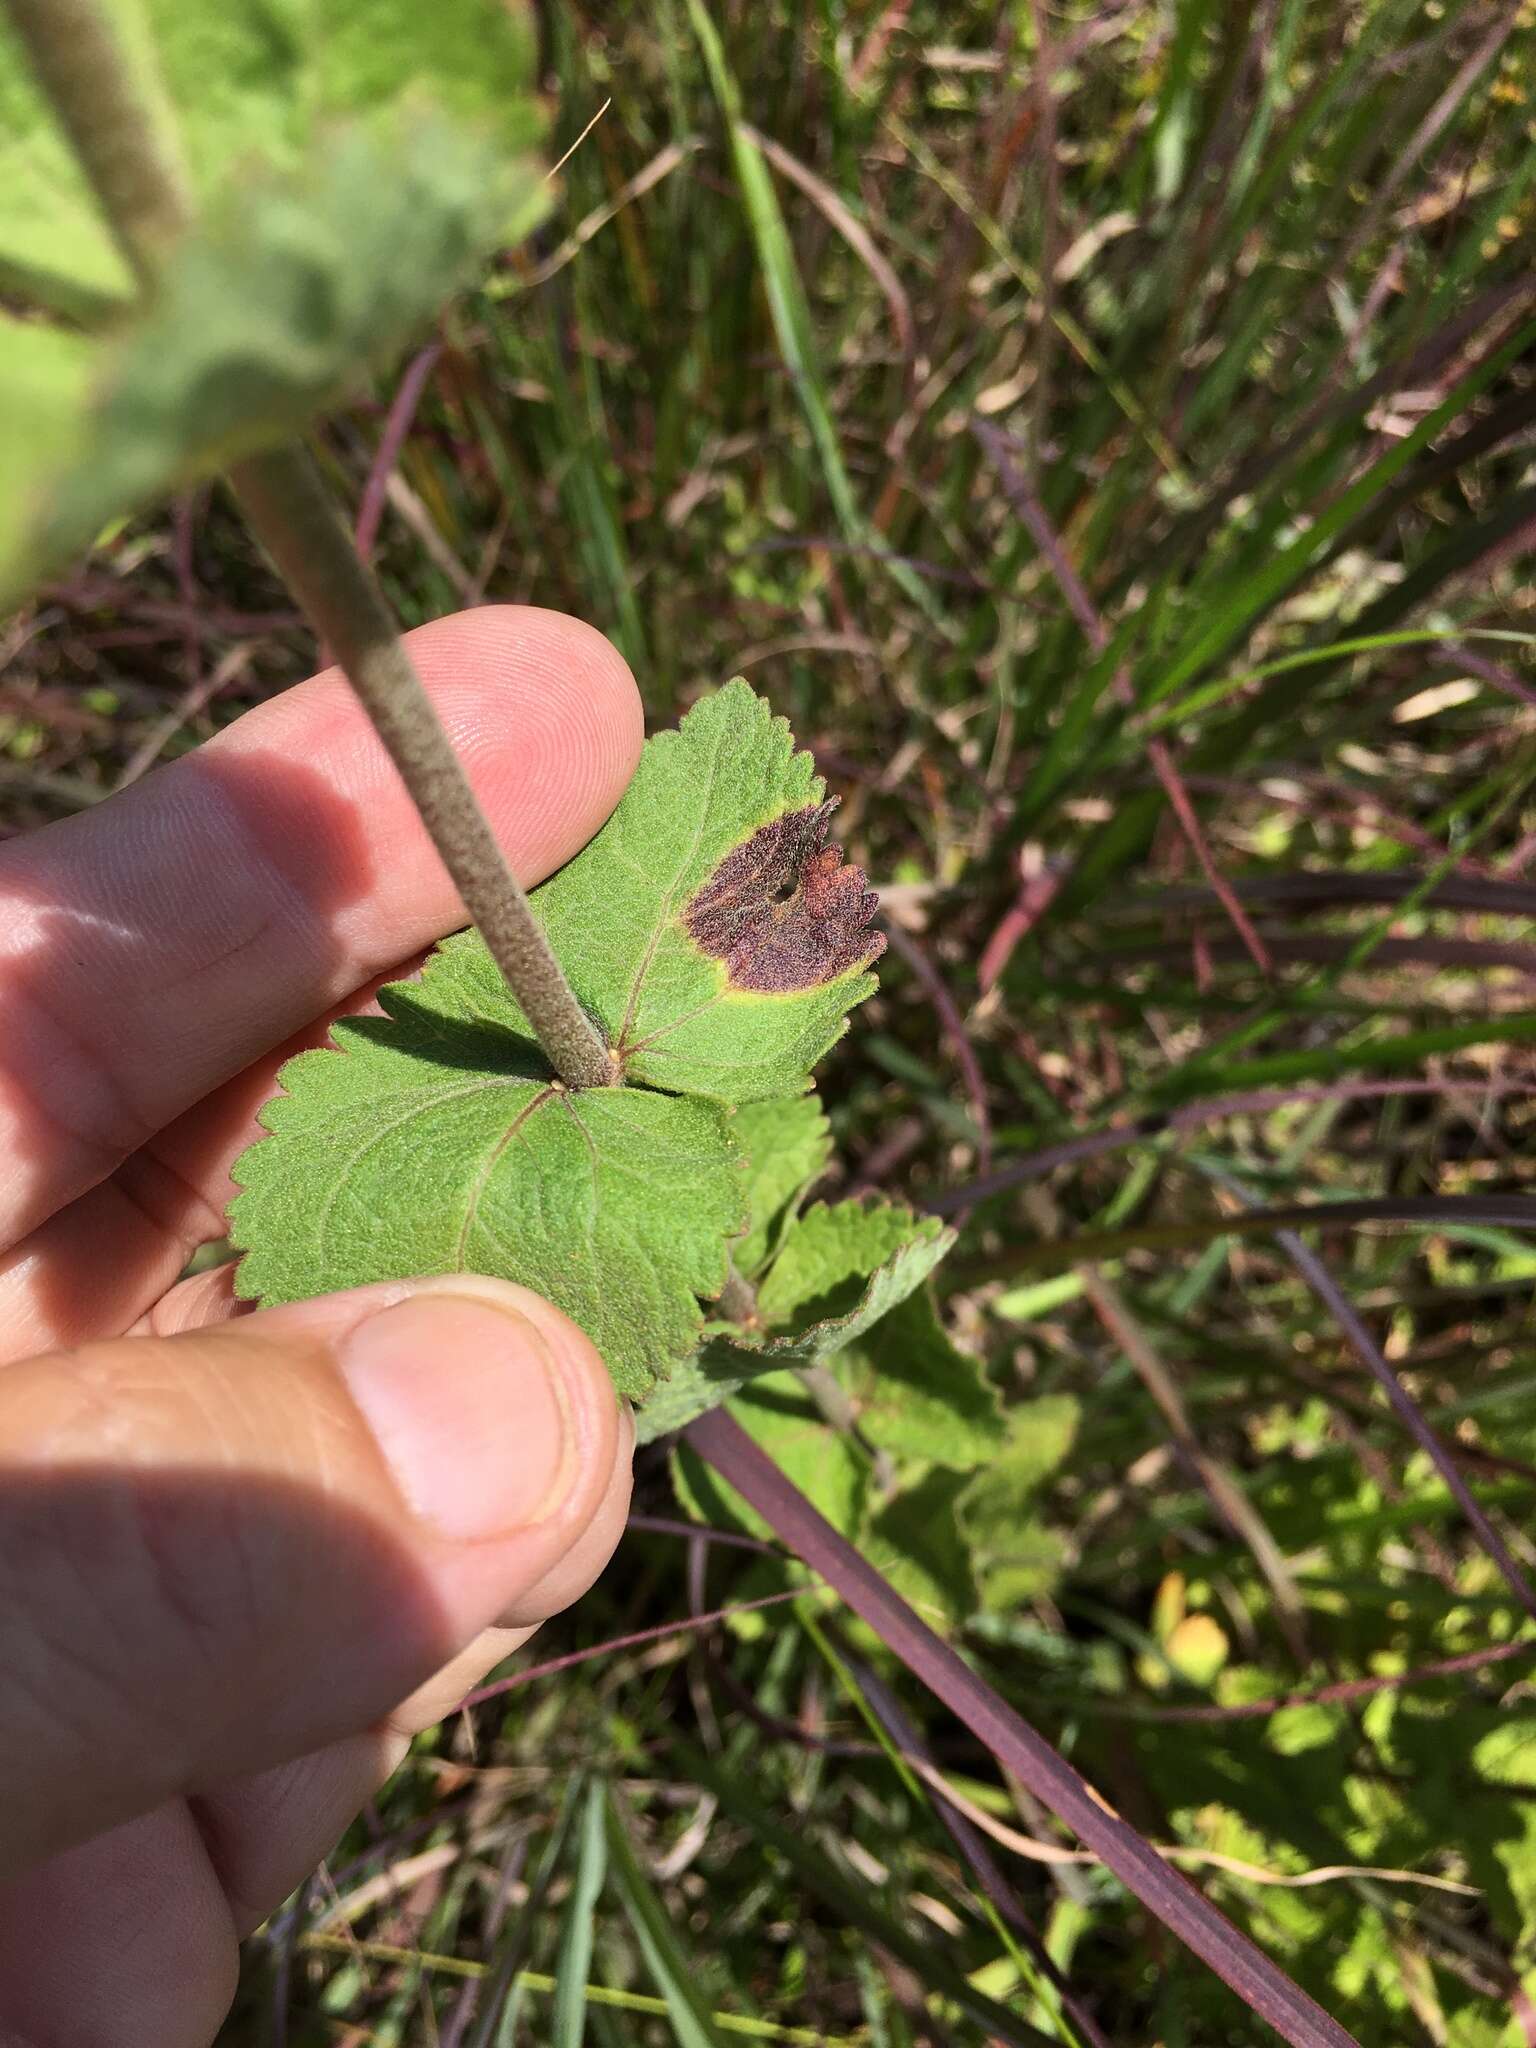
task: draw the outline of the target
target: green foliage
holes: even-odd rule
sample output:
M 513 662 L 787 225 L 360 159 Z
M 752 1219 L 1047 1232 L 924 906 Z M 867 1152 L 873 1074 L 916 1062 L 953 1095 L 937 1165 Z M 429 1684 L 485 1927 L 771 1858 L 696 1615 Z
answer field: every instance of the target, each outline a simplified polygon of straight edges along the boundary
M 776 1258 L 759 1291 L 759 1310 L 767 1325 L 820 1326 L 833 1318 L 836 1304 L 852 1282 L 859 1282 L 919 1247 L 945 1249 L 953 1238 L 936 1219 L 919 1219 L 910 1212 L 892 1205 L 846 1201 L 831 1206 L 819 1202 L 792 1223 L 783 1238 Z
M 757 1277 L 796 1211 L 798 1197 L 821 1177 L 833 1154 L 830 1128 L 818 1097 L 812 1094 L 787 1100 L 763 1101 L 742 1104 L 733 1115 L 733 1129 L 747 1160 L 747 1197 L 751 1220 L 748 1230 L 733 1246 L 733 1259 L 738 1271 L 749 1280 Z
M 973 1555 L 983 1603 L 991 1610 L 1007 1612 L 1050 1590 L 1065 1555 L 1060 1537 L 1032 1511 L 1031 1499 L 1067 1459 L 1079 1427 L 1079 1405 L 1071 1396 L 1045 1396 L 1015 1405 L 1009 1412 L 1007 1441 L 999 1454 L 989 1461 L 960 1498 L 957 1512 Z
M 642 1443 L 680 1427 L 761 1375 L 787 1366 L 810 1367 L 832 1359 L 878 1325 L 920 1288 L 953 1243 L 953 1236 L 936 1221 L 892 1205 L 849 1202 L 830 1212 L 819 1205 L 790 1226 L 757 1300 L 757 1320 L 752 1326 L 712 1325 L 713 1339 L 675 1374 L 637 1421 L 637 1440 Z M 955 1381 L 959 1400 L 965 1400 L 963 1367 Z
M 69 457 L 5 479 L 31 510 L 29 542 L 14 572 L 24 579 L 82 549 L 111 518 L 141 509 L 173 488 L 224 470 L 247 454 L 292 436 L 341 395 L 363 363 L 393 354 L 508 230 L 530 226 L 542 206 L 535 170 L 507 165 L 479 139 L 414 109 L 393 130 L 343 131 L 302 177 L 223 195 L 172 255 L 149 308 L 96 349 L 83 407 L 76 336 L 40 329 L 73 371 L 64 387 L 74 404 L 49 435 L 67 443 Z M 384 189 L 400 204 L 380 206 Z
M 967 1484 L 967 1475 L 937 1467 L 902 1485 L 871 1520 L 860 1545 L 866 1557 L 908 1601 L 934 1623 L 960 1623 L 975 1611 L 977 1599 L 974 1557 L 956 1512 Z
M 654 737 L 621 804 L 587 849 L 538 892 L 539 914 L 578 997 L 603 1026 L 631 1081 L 737 1103 L 804 1092 L 812 1069 L 846 1028 L 846 1012 L 873 992 L 874 978 L 862 970 L 880 942 L 865 935 L 868 913 L 860 876 L 838 869 L 851 886 L 829 905 L 824 901 L 825 855 L 791 843 L 764 868 L 731 873 L 764 831 L 822 805 L 826 789 L 808 753 L 796 752 L 788 726 L 740 678 L 695 706 L 678 730 Z M 723 941 L 701 930 L 709 890 L 725 891 Z M 779 911 L 762 933 L 741 921 Z M 775 904 L 772 892 L 797 887 L 803 894 Z
M 918 0 L 910 7 L 551 3 L 543 55 L 564 149 L 613 101 L 563 169 L 559 227 L 463 303 L 397 466 L 430 555 L 387 515 L 378 559 L 413 621 L 457 605 L 466 586 L 591 618 L 629 653 L 656 724 L 744 662 L 846 794 L 840 824 L 959 1012 L 979 1086 L 905 960 L 820 1078 L 842 1155 L 904 1206 L 975 1178 L 983 1102 L 997 1169 L 1048 1149 L 1063 1277 L 1018 1287 L 1043 1231 L 1018 1187 L 971 1199 L 941 1312 L 964 1357 L 934 1345 L 924 1287 L 811 1371 L 755 1379 L 733 1409 L 1002 1691 L 1149 1835 L 1291 1876 L 1356 1861 L 1477 1891 L 1354 1875 L 1291 1889 L 1193 1860 L 1182 1867 L 1371 2048 L 1523 2048 L 1536 1930 L 1535 1849 L 1518 1753 L 1533 1656 L 1438 1678 L 1423 1667 L 1518 1638 L 1526 1620 L 1264 1229 L 1238 1240 L 1206 1165 L 1280 1200 L 1521 1193 L 1529 1184 L 1532 761 L 1519 695 L 1531 685 L 1529 266 L 1531 11 L 1474 0 L 1028 8 Z M 733 2038 L 969 2047 L 1024 2019 L 1061 2041 L 1087 2039 L 989 1910 L 923 1789 L 879 1757 L 788 1605 L 717 1630 L 615 1649 L 430 1735 L 379 1803 L 387 1844 L 414 1827 L 457 1860 L 434 1898 L 366 1892 L 393 1855 L 359 1827 L 332 1868 L 354 1921 L 252 1943 L 242 2043 L 266 2040 L 279 1970 L 293 2039 L 344 2025 L 386 2043 L 453 2033 L 467 1957 L 528 1959 L 500 2038 L 542 2023 L 577 1851 L 498 1928 L 497 1830 L 528 1831 L 535 1880 L 561 1778 L 610 1771 L 640 1859 Z M 7 675 L 0 738 L 8 822 L 40 821 L 105 790 L 247 629 L 208 610 L 184 660 L 182 559 L 161 524 L 103 545 L 88 594 L 53 593 Z M 1424 1225 L 1327 1232 L 1328 1262 L 1513 1543 L 1529 1527 L 1536 1405 L 1523 1255 L 1430 1213 Z M 993 1846 L 1010 1886 L 1108 2040 L 1259 2045 L 1259 2028 L 1095 1869 L 1039 1865 Z M 1246 1495 L 1297 1587 L 1299 1646 L 1277 1627 L 1273 1589 L 1192 1468 L 1083 1287 L 1096 1255 L 1179 1390 L 1196 1441 Z M 809 1096 L 732 1108 L 754 1223 L 733 1254 L 760 1281 L 827 1159 Z M 676 2022 L 609 1865 L 584 2020 L 598 2047 Z M 635 1531 L 552 1651 L 679 1619 L 677 1539 Z M 860 1645 L 965 1791 L 1008 1827 L 1047 1833 L 865 1637 Z M 194 566 L 231 604 L 270 605 L 273 593 L 216 502 L 194 521 Z M 718 1326 L 641 1413 L 642 1429 L 695 1369 L 735 1385 L 794 1333 L 797 1311 L 748 1350 Z M 332 476 L 360 490 L 394 387 L 383 377 L 324 445 Z M 178 751 L 310 659 L 292 634 L 176 733 Z M 32 367 L 7 432 L 47 440 L 77 409 L 67 361 Z M 707 1546 L 707 1606 L 799 1583 L 782 1560 Z M 1259 900 L 1271 969 L 1260 973 L 1199 878 L 1204 859 Z M 1403 1692 L 1211 1723 L 1177 1716 L 1391 1677 Z M 1203 857 L 1153 777 L 1151 734 L 1182 778 Z M 680 1474 L 712 1522 L 733 1505 L 683 1453 Z M 1062 592 L 1063 561 L 1104 621 L 1105 646 Z M 639 1505 L 668 1514 L 661 1462 L 644 1458 Z M 122 285 L 109 252 L 78 317 Z M 465 2043 L 498 2039 L 490 1985 Z M 989 1388 L 1004 1409 L 1007 1451 L 987 1450 Z M 117 701 L 86 727 L 82 674 Z M 1024 518 L 1023 479 L 1060 546 Z M 974 430 L 999 428 L 1012 477 Z
M 125 3 L 125 30 L 164 111 L 170 149 L 188 158 L 198 210 L 144 304 L 130 307 L 128 281 L 83 180 L 12 50 L 2 52 L 0 103 L 14 114 L 0 164 L 10 183 L 0 221 L 0 275 L 11 272 L 16 295 L 88 317 L 90 338 L 38 319 L 7 340 L 0 367 L 8 402 L 43 403 L 44 413 L 0 454 L 0 593 L 17 594 L 86 545 L 107 523 L 260 449 L 290 438 L 355 383 L 367 363 L 389 360 L 498 245 L 523 236 L 548 204 L 541 171 L 528 152 L 540 125 L 530 96 L 531 46 L 523 10 L 491 0 L 450 0 L 427 16 L 397 0 L 308 0 L 275 17 L 255 0 L 231 7 L 160 0 L 144 15 Z M 110 320 L 90 317 L 101 296 L 115 302 Z
M 592 1336 L 622 1392 L 639 1397 L 680 1368 L 642 1427 L 645 1438 L 681 1425 L 765 1369 L 830 1357 L 914 1293 L 952 1244 L 953 1232 L 898 1205 L 849 1202 L 793 1213 L 828 1158 L 827 1128 L 804 1071 L 874 983 L 844 956 L 869 957 L 863 877 L 849 878 L 858 916 L 851 937 L 839 929 L 830 972 L 800 988 L 740 991 L 731 982 L 785 947 L 797 974 L 826 965 L 818 887 L 841 868 L 818 838 L 785 862 L 747 870 L 731 898 L 731 918 L 758 936 L 716 960 L 696 936 L 696 909 L 754 840 L 823 799 L 823 786 L 779 719 L 740 681 L 695 706 L 678 732 L 651 739 L 623 801 L 594 841 L 531 899 L 576 988 L 623 1061 L 626 1085 L 573 1092 L 552 1080 L 521 1012 L 476 934 L 461 934 L 438 949 L 418 980 L 381 991 L 382 1016 L 341 1021 L 328 1048 L 302 1053 L 282 1070 L 282 1094 L 262 1113 L 269 1135 L 238 1162 L 230 1227 L 241 1250 L 240 1291 L 270 1304 L 391 1277 L 476 1270 L 519 1282 L 550 1296 Z M 729 1245 L 744 1235 L 759 1283 L 756 1320 L 739 1328 L 719 1319 L 703 1356 L 704 1310 L 726 1287 Z M 721 1103 L 752 1097 L 733 1117 Z
M 26 545 L 34 480 L 63 470 L 78 442 L 96 361 L 96 349 L 85 337 L 0 312 L 0 386 L 6 398 L 6 433 L 0 464 L 0 578 Z
M 200 202 L 217 203 L 258 170 L 284 173 L 299 190 L 340 123 L 380 124 L 380 142 L 386 141 L 408 99 L 494 133 L 502 149 L 519 154 L 534 145 L 541 125 L 530 91 L 535 63 L 531 17 L 516 0 L 450 0 L 427 13 L 403 0 L 290 0 L 279 10 L 261 0 L 109 0 L 143 91 L 157 110 Z M 7 28 L 0 23 L 0 170 L 7 202 L 0 214 L 0 273 L 32 285 L 46 305 L 73 289 L 128 298 L 130 280 L 81 172 L 34 85 Z M 389 185 L 374 194 L 382 212 L 400 222 Z
M 623 1393 L 639 1395 L 695 1344 L 702 1319 L 697 1297 L 714 1297 L 726 1282 L 726 1243 L 745 1218 L 739 1167 L 725 1119 L 714 1105 L 644 1090 L 602 1089 L 574 1093 L 525 1075 L 537 1061 L 519 1039 L 455 1017 L 467 947 L 437 954 L 420 982 L 383 991 L 385 1018 L 345 1021 L 334 1028 L 335 1049 L 302 1053 L 282 1071 L 284 1091 L 263 1113 L 272 1137 L 247 1151 L 236 1171 L 245 1189 L 231 1207 L 232 1228 L 247 1252 L 238 1280 L 243 1292 L 272 1304 L 378 1279 L 457 1271 L 489 1272 L 546 1293 L 588 1331 Z
M 959 1350 L 948 1337 L 929 1294 L 918 1291 L 842 1352 L 835 1363 L 837 1378 L 850 1400 L 860 1434 L 875 1448 L 904 1463 L 927 1461 L 961 1470 L 972 1470 L 997 1455 L 1005 1439 L 1001 1409 L 979 1360 Z

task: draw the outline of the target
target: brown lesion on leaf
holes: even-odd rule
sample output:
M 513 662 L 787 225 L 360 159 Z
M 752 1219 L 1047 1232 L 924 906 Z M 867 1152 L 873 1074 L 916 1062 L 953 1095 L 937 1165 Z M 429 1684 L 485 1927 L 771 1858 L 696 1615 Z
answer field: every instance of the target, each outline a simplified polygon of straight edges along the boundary
M 845 862 L 840 849 L 826 842 L 836 798 L 770 820 L 731 851 L 686 907 L 682 922 L 704 953 L 723 961 L 735 989 L 763 993 L 790 993 L 819 986 L 856 967 L 871 965 L 885 948 L 884 934 L 869 928 L 878 900 L 860 869 Z

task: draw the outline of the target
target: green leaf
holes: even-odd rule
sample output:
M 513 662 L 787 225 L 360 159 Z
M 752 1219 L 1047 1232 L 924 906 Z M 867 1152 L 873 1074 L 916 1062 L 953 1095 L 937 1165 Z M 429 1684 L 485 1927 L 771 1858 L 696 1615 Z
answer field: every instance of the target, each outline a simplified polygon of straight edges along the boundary
M 781 1237 L 780 1225 L 796 1200 L 824 1172 L 832 1152 L 830 1129 L 818 1098 L 814 1095 L 742 1104 L 736 1111 L 731 1125 L 747 1161 L 746 1186 L 751 1226 L 733 1250 L 734 1265 L 744 1277 L 755 1278 Z
M 883 948 L 882 936 L 867 929 L 875 904 L 861 874 L 825 843 L 831 808 L 809 754 L 795 752 L 789 727 L 739 678 L 693 707 L 677 730 L 652 738 L 621 804 L 585 852 L 537 892 L 536 906 L 573 987 L 622 1057 L 627 1080 L 732 1103 L 805 1092 L 811 1070 L 846 1028 L 846 1013 L 876 986 L 867 968 Z
M 698 1990 L 699 1965 L 684 1951 L 665 1906 L 640 1864 L 618 1810 L 609 1802 L 608 1837 L 613 1871 L 621 1898 L 650 1973 L 666 2004 L 668 2019 L 677 2048 L 722 2048 L 722 2039 L 713 2024 L 708 2005 Z
M 951 1622 L 963 1620 L 978 1604 L 971 1558 L 957 1519 L 958 1502 L 967 1482 L 965 1475 L 936 1468 L 903 1490 L 875 1516 L 860 1546 L 862 1553 L 898 1592 L 933 1618 Z
M 933 1218 L 920 1218 L 898 1205 L 848 1201 L 831 1208 L 819 1203 L 787 1229 L 780 1251 L 759 1294 L 759 1310 L 768 1328 L 762 1332 L 712 1325 L 713 1342 L 678 1368 L 637 1419 L 637 1440 L 644 1443 L 680 1427 L 733 1396 L 761 1376 L 788 1365 L 808 1366 L 833 1357 L 862 1336 L 919 1288 L 953 1244 L 955 1234 Z M 791 1326 L 775 1332 L 775 1323 Z
M 588 1983 L 591 1973 L 596 1910 L 606 1879 L 608 1840 L 606 1824 L 607 1797 L 604 1786 L 595 1780 L 588 1787 L 580 1824 L 574 1880 L 563 1912 L 555 1973 L 555 1992 L 550 2035 L 555 2048 L 582 2048 Z
M 236 1281 L 241 1293 L 273 1304 L 386 1278 L 467 1270 L 515 1280 L 550 1297 L 591 1335 L 622 1393 L 641 1394 L 697 1343 L 702 1320 L 697 1297 L 713 1298 L 726 1281 L 726 1241 L 745 1221 L 738 1160 L 726 1117 L 715 1105 L 640 1090 L 596 1089 L 573 1094 L 546 1079 L 538 1052 L 509 1028 L 510 999 L 485 983 L 483 948 L 460 941 L 439 950 L 420 979 L 381 990 L 382 1016 L 343 1021 L 333 1032 L 336 1049 L 305 1052 L 279 1076 L 286 1093 L 267 1105 L 262 1120 L 273 1137 L 250 1148 L 234 1168 L 240 1193 L 229 1210 L 234 1243 L 246 1252 Z
M 777 1325 L 830 1314 L 849 1282 L 873 1274 L 905 1253 L 940 1246 L 939 1258 L 954 1239 L 937 1218 L 921 1217 L 897 1204 L 850 1199 L 831 1205 L 819 1202 L 793 1223 L 759 1292 L 759 1309 L 766 1323 Z
M 25 321 L 0 314 L 0 391 L 5 397 L 5 432 L 0 437 L 0 565 L 15 554 L 38 510 L 34 498 L 42 478 L 64 466 L 80 444 L 97 349 L 86 338 L 38 320 Z
M 652 1442 L 677 1430 L 740 1393 L 754 1381 L 779 1368 L 781 1361 L 717 1339 L 677 1364 L 667 1378 L 635 1416 L 636 1446 Z
M 1058 1583 L 1069 1559 L 1067 1539 L 1037 1515 L 1016 1511 L 1012 1527 L 991 1546 L 974 1545 L 970 1553 L 981 1595 L 982 1607 L 989 1613 L 1008 1614 L 1050 1592 Z
M 515 0 L 440 0 L 428 10 L 405 0 L 152 0 L 107 0 L 141 95 L 185 165 L 190 187 L 201 206 L 274 170 L 293 175 L 301 190 L 325 134 L 341 119 L 390 121 L 408 96 L 423 97 L 452 121 L 477 123 L 503 156 L 532 149 L 543 125 L 535 99 L 536 41 L 530 11 Z M 84 177 L 32 78 L 13 38 L 0 19 L 0 183 L 7 197 L 0 221 L 0 278 L 50 306 L 100 309 L 131 296 L 131 280 Z M 380 213 L 394 215 L 388 182 L 376 189 Z
M 972 1554 L 984 1607 L 993 1612 L 1006 1611 L 1049 1589 L 1058 1575 L 1066 1554 L 1063 1539 L 1024 1507 L 1029 1496 L 1062 1465 L 1075 1439 L 1080 1412 L 1077 1402 L 1069 1396 L 1044 1396 L 1015 1407 L 1009 1415 L 1008 1443 L 1001 1453 L 969 1483 L 957 1500 L 957 1521 Z
M 860 1431 L 870 1443 L 902 1460 L 922 1460 L 967 1471 L 995 1456 L 1004 1442 L 1004 1426 L 997 1398 L 978 1361 L 949 1342 L 928 1292 L 915 1292 L 837 1359 L 834 1371 L 853 1401 Z
M 389 129 L 344 129 L 299 180 L 252 181 L 229 195 L 176 248 L 149 309 L 114 338 L 95 344 L 89 401 L 72 437 L 80 459 L 9 480 L 37 506 L 27 546 L 0 571 L 12 593 L 90 543 L 109 520 L 145 507 L 174 487 L 221 470 L 255 450 L 290 438 L 342 393 L 364 365 L 396 352 L 505 235 L 526 231 L 544 202 L 538 169 L 440 118 L 415 112 Z
M 388 1277 L 475 1269 L 543 1291 L 592 1335 L 622 1391 L 638 1396 L 682 1364 L 669 1396 L 642 1425 L 645 1439 L 679 1426 L 766 1370 L 834 1355 L 920 1286 L 954 1239 L 941 1223 L 890 1204 L 847 1202 L 794 1215 L 794 1204 L 829 1156 L 827 1122 L 814 1098 L 793 1094 L 730 1108 L 718 1097 L 724 1070 L 736 1085 L 805 1085 L 803 1065 L 843 1029 L 846 1009 L 873 985 L 862 965 L 876 950 L 862 878 L 821 845 L 823 788 L 783 724 L 740 682 L 694 708 L 679 731 L 649 741 L 629 795 L 591 845 L 531 898 L 578 992 L 616 1044 L 631 1043 L 627 1086 L 571 1092 L 554 1083 L 522 1013 L 475 932 L 441 945 L 419 979 L 381 992 L 382 1017 L 341 1022 L 332 1049 L 299 1055 L 279 1076 L 286 1093 L 263 1113 L 269 1137 L 237 1162 L 231 1220 L 243 1294 L 276 1303 Z M 718 1298 L 728 1273 L 727 1244 L 747 1227 L 748 1271 L 768 1259 L 760 1328 L 705 1327 L 699 1302 Z M 741 867 L 742 843 L 762 836 L 764 818 L 786 871 Z M 666 1063 L 664 1088 L 651 1062 L 669 1036 L 668 1004 L 688 1055 Z M 795 980 L 808 963 L 828 979 L 744 993 L 723 980 Z M 722 916 L 732 928 L 719 960 L 698 944 L 700 899 L 706 942 Z M 782 823 L 804 812 L 810 799 L 816 830 Z M 723 910 L 721 869 L 736 877 Z

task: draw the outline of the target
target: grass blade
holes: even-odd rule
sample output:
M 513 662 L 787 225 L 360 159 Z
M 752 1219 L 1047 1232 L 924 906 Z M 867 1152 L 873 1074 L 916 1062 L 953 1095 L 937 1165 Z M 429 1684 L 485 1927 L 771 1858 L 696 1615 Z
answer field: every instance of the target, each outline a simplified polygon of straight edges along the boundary
M 655 1984 L 665 2000 L 674 2035 L 681 2048 L 720 2048 L 720 2037 L 712 2025 L 709 2009 L 697 1990 L 697 1973 L 682 1951 L 665 1908 L 643 1872 L 620 1815 L 611 1800 L 607 1804 L 608 1853 L 616 1885 Z
M 575 1879 L 563 1913 L 555 1976 L 556 1980 L 551 2029 L 552 2048 L 582 2048 L 595 1927 L 595 1910 L 605 1882 L 607 1861 L 606 1794 L 601 1782 L 590 1783 L 578 1826 Z

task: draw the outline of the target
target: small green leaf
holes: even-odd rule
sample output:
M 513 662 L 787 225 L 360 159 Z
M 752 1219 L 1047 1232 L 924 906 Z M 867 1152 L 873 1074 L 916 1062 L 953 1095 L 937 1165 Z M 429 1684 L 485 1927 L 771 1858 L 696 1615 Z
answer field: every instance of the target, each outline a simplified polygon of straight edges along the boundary
M 665 1905 L 643 1869 L 618 1810 L 610 1801 L 608 1813 L 608 1838 L 613 1871 L 622 1900 L 651 1975 L 666 2004 L 671 2035 L 678 2048 L 724 2048 L 699 1987 L 700 1963 L 684 1950 Z
M 583 2048 L 588 1982 L 591 1970 L 597 1907 L 604 1888 L 607 1868 L 606 1790 L 596 1780 L 588 1786 L 581 1820 L 574 1877 L 563 1914 L 555 1971 L 555 1994 L 551 2022 L 552 2048 Z
M 963 1474 L 936 1469 L 904 1489 L 875 1516 L 859 1548 L 900 1594 L 941 1621 L 960 1621 L 974 1610 L 978 1601 L 971 1560 L 957 1521 L 957 1502 L 967 1482 Z
M 954 1242 L 954 1233 L 932 1218 L 919 1218 L 898 1205 L 846 1202 L 831 1208 L 818 1204 L 791 1225 L 758 1299 L 767 1330 L 750 1332 L 715 1324 L 704 1350 L 678 1368 L 637 1418 L 637 1441 L 644 1443 L 680 1427 L 741 1391 L 757 1378 L 789 1365 L 808 1366 L 833 1357 L 862 1336 L 920 1287 Z
M 886 1271 L 898 1272 L 904 1284 L 900 1296 L 890 1291 L 883 1313 L 922 1281 L 949 1249 L 955 1237 L 937 1218 L 919 1216 L 897 1204 L 848 1200 L 832 1205 L 818 1203 L 792 1224 L 759 1291 L 759 1310 L 767 1325 L 793 1325 L 797 1338 L 804 1331 L 832 1320 L 847 1321 L 861 1295 L 856 1283 Z
M 641 1090 L 597 1089 L 573 1094 L 544 1078 L 538 1053 L 481 1004 L 480 948 L 460 944 L 438 952 L 419 981 L 382 990 L 383 1016 L 338 1023 L 334 1050 L 307 1051 L 288 1063 L 279 1078 L 285 1091 L 262 1114 L 271 1138 L 248 1149 L 234 1170 L 242 1191 L 229 1210 L 234 1243 L 246 1252 L 237 1279 L 241 1294 L 273 1304 L 381 1279 L 468 1270 L 514 1280 L 547 1295 L 591 1335 L 622 1393 L 640 1395 L 697 1343 L 702 1319 L 697 1297 L 713 1298 L 725 1282 L 727 1239 L 745 1222 L 739 1164 L 726 1118 L 716 1106 Z
M 746 1158 L 746 1189 L 751 1222 L 746 1236 L 732 1249 L 735 1266 L 744 1277 L 755 1278 L 781 1237 L 779 1228 L 795 1201 L 825 1171 L 832 1150 L 829 1126 L 818 1097 L 814 1095 L 743 1104 L 734 1113 L 731 1126 Z
M 923 1460 L 967 1471 L 997 1455 L 1005 1439 L 999 1403 L 977 1360 L 958 1349 L 946 1335 L 927 1291 L 914 1293 L 838 1357 L 834 1370 L 853 1401 L 860 1431 L 870 1443 L 902 1460 Z
M 1064 1535 L 1033 1514 L 1016 1510 L 1012 1527 L 992 1546 L 973 1545 L 970 1553 L 985 1611 L 1006 1615 L 1051 1591 L 1057 1584 L 1068 1561 L 1068 1546 Z
M 803 1093 L 814 1066 L 846 1028 L 847 1011 L 874 991 L 868 968 L 884 944 L 868 927 L 875 903 L 859 870 L 845 865 L 826 839 L 831 806 L 809 755 L 796 752 L 788 726 L 739 678 L 694 706 L 677 730 L 652 738 L 621 804 L 585 852 L 536 893 L 538 912 L 573 986 L 621 1056 L 627 1080 L 731 1103 Z

